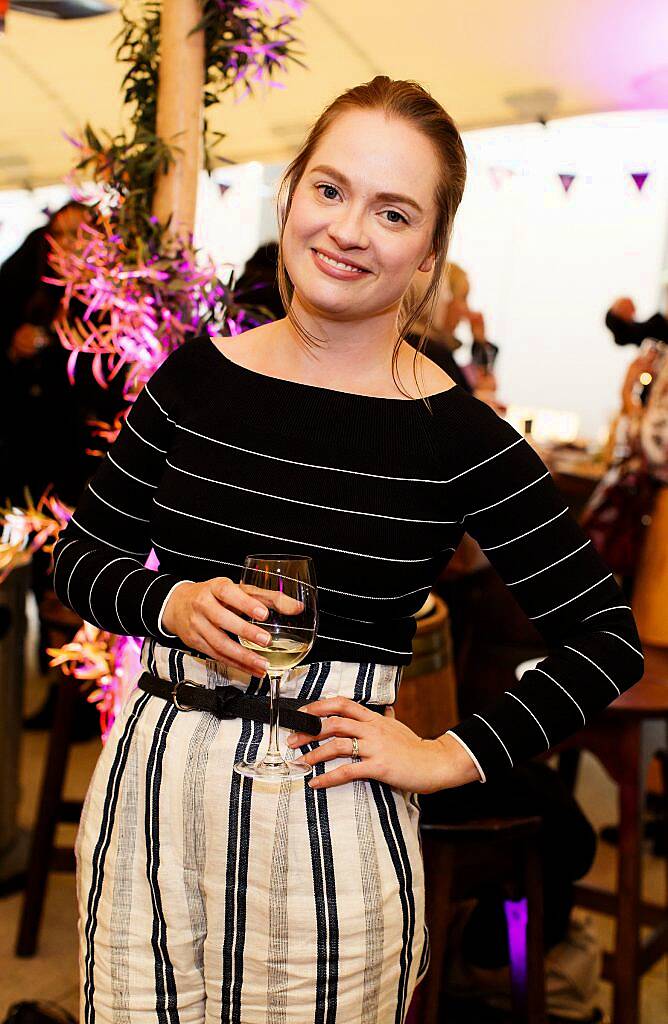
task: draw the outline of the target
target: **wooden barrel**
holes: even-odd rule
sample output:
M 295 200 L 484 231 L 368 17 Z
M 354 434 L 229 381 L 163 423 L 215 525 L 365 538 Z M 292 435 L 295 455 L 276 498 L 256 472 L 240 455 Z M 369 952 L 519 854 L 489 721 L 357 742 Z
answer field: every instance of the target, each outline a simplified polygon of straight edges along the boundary
M 413 641 L 413 657 L 411 663 L 405 668 L 395 708 L 396 717 L 423 738 L 436 738 L 458 722 L 456 688 L 450 623 L 447 605 L 434 594 L 434 608 L 431 613 L 418 620 L 416 634 Z
M 658 490 L 650 524 L 647 527 L 634 584 L 632 606 L 641 640 L 646 643 L 664 647 L 668 646 L 668 485 Z

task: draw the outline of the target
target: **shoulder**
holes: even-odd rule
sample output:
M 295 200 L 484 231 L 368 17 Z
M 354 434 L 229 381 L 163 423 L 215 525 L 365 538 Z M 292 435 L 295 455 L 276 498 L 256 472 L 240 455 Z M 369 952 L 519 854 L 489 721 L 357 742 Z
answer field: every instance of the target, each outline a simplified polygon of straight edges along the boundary
M 502 418 L 493 408 L 458 386 L 449 393 L 435 396 L 430 401 L 432 412 L 430 419 L 434 447 L 437 453 L 444 478 L 460 480 L 463 485 L 470 480 L 473 468 L 477 470 L 476 476 L 489 477 L 499 472 L 512 471 L 520 464 L 542 464 L 540 458 L 523 436 L 512 424 Z
M 434 396 L 452 388 L 456 383 L 451 376 L 422 352 L 418 352 L 408 343 L 400 349 L 397 366 L 402 385 L 410 392 L 413 398 L 421 398 L 426 395 Z
M 208 336 L 202 335 L 185 341 L 170 353 L 148 379 L 146 387 L 153 398 L 169 404 L 177 397 L 187 392 L 191 385 L 201 387 L 204 372 L 210 367 L 212 358 L 216 356 L 215 350 Z

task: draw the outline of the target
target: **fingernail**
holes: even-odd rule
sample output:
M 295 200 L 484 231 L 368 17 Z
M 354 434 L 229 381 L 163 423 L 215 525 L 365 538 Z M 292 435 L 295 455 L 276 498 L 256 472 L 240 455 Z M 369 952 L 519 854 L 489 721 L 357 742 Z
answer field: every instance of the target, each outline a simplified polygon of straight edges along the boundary
M 320 784 L 319 780 L 315 779 L 314 779 L 308 782 L 308 784 L 310 788 L 315 789 L 313 788 L 318 788 Z
M 268 614 L 268 608 L 261 606 L 256 606 L 253 611 L 253 617 L 256 618 L 265 619 Z
M 256 659 L 254 664 L 263 671 L 266 672 L 270 669 L 270 664 L 268 660 L 264 659 Z
M 256 641 L 261 644 L 268 645 L 271 641 L 271 635 L 263 631 L 258 631 L 256 634 Z

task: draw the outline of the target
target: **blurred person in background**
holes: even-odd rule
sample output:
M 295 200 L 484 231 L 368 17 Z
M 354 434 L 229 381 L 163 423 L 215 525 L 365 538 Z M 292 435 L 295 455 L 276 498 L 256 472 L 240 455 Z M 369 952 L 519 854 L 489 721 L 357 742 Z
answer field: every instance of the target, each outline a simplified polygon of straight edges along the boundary
M 24 506 L 26 486 L 36 502 L 50 484 L 57 496 L 67 504 L 74 505 L 96 465 L 96 459 L 85 452 L 91 446 L 90 419 L 112 422 L 123 407 L 121 373 L 104 390 L 93 377 L 91 356 L 81 355 L 77 360 L 74 385 L 70 384 L 67 374 L 68 353 L 61 345 L 53 325 L 62 313 L 64 287 L 43 281 L 53 273 L 48 260 L 50 249 L 49 237 L 66 250 L 74 244 L 80 224 L 91 217 L 87 206 L 70 201 L 44 225 L 32 231 L 0 268 L 0 357 L 5 385 L 0 426 L 0 500 Z M 71 303 L 72 316 L 83 315 L 84 308 L 75 301 Z
M 278 243 L 274 241 L 261 245 L 249 259 L 246 264 L 243 273 L 239 278 L 234 287 L 235 302 L 244 309 L 248 307 L 266 314 L 264 318 L 273 320 L 282 318 L 285 314 L 277 281 Z
M 462 388 L 496 407 L 496 381 L 493 370 L 499 347 L 486 339 L 484 318 L 482 312 L 471 310 L 468 305 L 470 283 L 467 273 L 456 263 L 448 263 L 441 282 L 441 288 L 430 323 L 421 320 L 416 323 L 412 333 L 406 339 L 413 347 L 417 346 L 422 332 L 426 330 L 428 340 L 423 353 L 449 374 Z M 463 320 L 468 320 L 473 338 L 470 363 L 463 365 L 455 359 L 454 353 L 464 345 L 455 335 L 456 328 Z M 418 271 L 412 283 L 413 293 L 418 300 L 425 294 L 431 279 L 431 274 Z
M 54 326 L 63 313 L 64 287 L 43 280 L 54 274 L 48 259 L 51 248 L 49 238 L 66 251 L 74 245 L 81 224 L 91 219 L 87 206 L 71 200 L 50 216 L 47 223 L 33 230 L 0 267 L 0 372 L 4 385 L 0 416 L 0 503 L 26 507 L 26 489 L 35 503 L 50 486 L 55 496 L 73 507 L 100 460 L 86 449 L 103 447 L 102 439 L 91 436 L 90 419 L 112 423 L 126 404 L 122 392 L 124 378 L 121 372 L 104 390 L 92 374 L 92 357 L 82 353 L 77 360 L 73 385 L 67 375 L 68 353 L 61 344 Z M 66 616 L 73 634 L 80 624 L 79 618 L 61 607 L 51 588 L 50 557 L 38 549 L 32 557 L 32 587 L 40 613 L 39 658 L 42 672 L 46 672 L 48 661 L 46 649 L 51 643 L 45 622 L 55 615 Z M 56 695 L 55 684 L 43 708 L 26 723 L 29 728 L 47 728 L 51 723 Z M 97 712 L 82 700 L 82 712 L 76 725 L 83 739 L 97 728 Z M 82 316 L 85 308 L 75 300 L 70 303 L 71 316 Z
M 640 479 L 649 477 L 655 488 L 653 499 L 647 508 L 637 507 L 646 525 L 631 581 L 633 606 L 642 640 L 660 647 L 668 647 L 668 559 L 666 555 L 668 548 L 668 319 L 664 313 L 657 312 L 645 321 L 635 320 L 636 307 L 632 298 L 625 296 L 617 299 L 608 311 L 605 321 L 618 345 L 632 344 L 639 347 L 639 352 L 627 369 L 622 391 L 622 410 L 611 432 L 613 439 L 613 456 L 640 456 Z
M 668 342 L 668 318 L 662 312 L 657 312 L 646 321 L 639 321 L 635 320 L 636 307 L 632 298 L 626 296 L 616 299 L 606 314 L 605 323 L 612 333 L 616 345 L 623 345 L 632 344 L 640 346 L 645 339 L 654 339 L 658 341 Z

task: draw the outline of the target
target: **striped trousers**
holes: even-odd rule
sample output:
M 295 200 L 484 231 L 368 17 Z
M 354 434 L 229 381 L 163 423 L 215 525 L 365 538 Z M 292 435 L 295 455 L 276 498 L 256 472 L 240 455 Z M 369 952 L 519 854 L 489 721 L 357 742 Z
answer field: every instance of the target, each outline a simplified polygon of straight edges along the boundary
M 298 779 L 275 785 L 242 778 L 231 770 L 236 760 L 255 758 L 268 736 L 267 726 L 238 719 L 222 721 L 204 712 L 179 712 L 172 704 L 137 690 L 131 695 L 113 727 L 89 785 L 76 844 L 79 915 L 82 1024 L 200 1024 L 402 1024 L 415 986 L 427 967 L 422 866 L 418 835 L 418 811 L 414 797 L 374 781 L 359 781 L 317 792 Z M 285 677 L 282 693 L 305 700 L 341 695 L 376 704 L 393 703 L 402 670 L 394 666 L 333 662 L 302 666 Z M 166 679 L 187 679 L 208 686 L 233 683 L 257 693 L 265 692 L 266 681 L 226 672 L 220 665 L 149 642 L 144 644 L 143 666 Z M 319 774 L 345 762 L 339 759 L 317 767 Z

